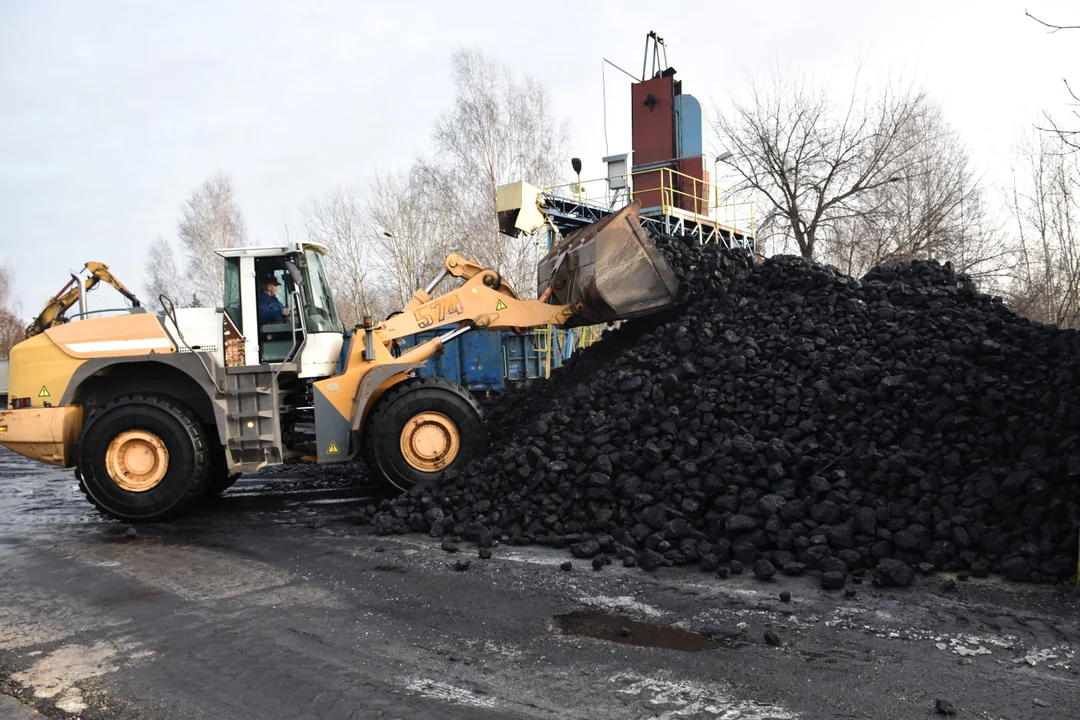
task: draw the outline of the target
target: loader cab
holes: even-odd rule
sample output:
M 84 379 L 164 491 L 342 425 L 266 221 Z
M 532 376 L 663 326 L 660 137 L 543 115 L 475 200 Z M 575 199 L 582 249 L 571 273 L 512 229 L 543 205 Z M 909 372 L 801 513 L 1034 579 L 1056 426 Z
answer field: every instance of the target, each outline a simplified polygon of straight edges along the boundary
M 335 371 L 342 343 L 342 331 L 324 262 L 326 247 L 313 243 L 298 243 L 290 246 L 228 249 L 217 251 L 224 261 L 224 303 L 225 365 L 232 366 L 295 364 L 299 377 L 317 378 L 332 375 Z

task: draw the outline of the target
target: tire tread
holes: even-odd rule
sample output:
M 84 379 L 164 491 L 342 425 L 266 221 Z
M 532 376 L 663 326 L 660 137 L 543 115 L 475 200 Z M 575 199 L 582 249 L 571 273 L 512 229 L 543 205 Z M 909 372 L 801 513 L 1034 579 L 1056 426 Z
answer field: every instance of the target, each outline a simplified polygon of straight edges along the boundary
M 78 443 L 77 458 L 78 485 L 83 494 L 99 511 L 111 517 L 129 522 L 155 522 L 174 518 L 185 513 L 204 496 L 209 483 L 209 471 L 211 463 L 211 452 L 204 429 L 195 414 L 184 405 L 168 396 L 152 394 L 136 394 L 119 397 L 96 409 L 83 426 Z M 194 445 L 194 473 L 193 480 L 180 500 L 164 512 L 145 518 L 131 518 L 122 516 L 106 507 L 94 498 L 81 475 L 82 447 L 83 439 L 96 421 L 115 408 L 137 404 L 155 407 L 170 415 L 179 422 Z
M 399 383 L 385 393 L 378 399 L 365 424 L 363 439 L 363 456 L 370 469 L 377 473 L 386 471 L 379 467 L 375 457 L 376 432 L 372 432 L 371 428 L 377 428 L 392 421 L 394 407 L 400 399 L 413 392 L 428 389 L 437 389 L 451 393 L 466 403 L 480 422 L 482 438 L 479 439 L 479 451 L 485 449 L 487 444 L 487 426 L 481 406 L 469 391 L 456 383 L 439 377 L 422 376 L 407 379 Z M 445 471 L 431 474 L 431 481 L 437 481 Z

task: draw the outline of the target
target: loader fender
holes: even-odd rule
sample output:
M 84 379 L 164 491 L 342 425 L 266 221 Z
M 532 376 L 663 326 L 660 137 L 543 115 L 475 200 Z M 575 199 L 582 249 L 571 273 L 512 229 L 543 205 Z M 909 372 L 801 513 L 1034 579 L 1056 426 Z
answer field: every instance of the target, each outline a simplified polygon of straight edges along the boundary
M 219 394 L 199 359 L 194 353 L 175 353 L 177 354 L 87 359 L 75 371 L 61 399 L 62 405 L 79 405 L 85 407 L 87 419 L 94 409 L 101 407 L 119 397 L 142 393 L 170 397 L 188 407 L 202 423 L 213 430 L 221 445 L 227 444 L 226 410 L 224 396 Z

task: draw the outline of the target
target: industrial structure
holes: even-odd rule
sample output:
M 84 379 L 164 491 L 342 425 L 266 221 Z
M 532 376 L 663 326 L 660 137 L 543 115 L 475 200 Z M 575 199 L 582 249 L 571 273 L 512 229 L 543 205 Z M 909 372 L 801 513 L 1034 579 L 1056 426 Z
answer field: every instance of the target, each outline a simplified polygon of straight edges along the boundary
M 641 76 L 631 83 L 631 152 L 604 157 L 605 177 L 581 181 L 581 161 L 574 158 L 575 182 L 541 189 L 521 182 L 499 188 L 504 230 L 534 235 L 543 252 L 549 252 L 567 234 L 599 222 L 634 201 L 640 203 L 640 224 L 650 233 L 692 238 L 701 243 L 717 243 L 756 251 L 754 201 L 714 183 L 705 149 L 703 112 L 698 99 L 683 91 L 682 82 L 667 62 L 665 41 L 654 32 L 647 34 Z M 445 377 L 477 391 L 500 391 L 509 384 L 549 375 L 578 349 L 598 339 L 601 327 L 566 329 L 547 327 L 523 335 L 491 331 L 477 334 L 460 347 L 460 355 L 447 354 L 420 372 Z M 538 269 L 542 284 L 551 267 Z M 713 168 L 725 156 L 711 157 Z M 428 338 L 421 336 L 406 341 L 411 344 Z
M 717 243 L 756 250 L 754 201 L 712 182 L 704 140 L 704 118 L 699 101 L 684 91 L 673 67 L 667 65 L 665 41 L 654 32 L 648 33 L 641 79 L 631 83 L 631 152 L 602 158 L 607 170 L 605 177 L 581 181 L 582 162 L 575 158 L 572 164 L 577 177 L 573 183 L 547 188 L 534 188 L 523 182 L 501 189 L 507 206 L 536 204 L 547 219 L 547 232 L 557 236 L 599 221 L 633 201 L 640 203 L 641 225 L 652 234 L 692 237 L 702 243 Z M 519 230 L 541 226 L 535 214 L 521 218 L 514 226 Z M 714 166 L 731 155 L 726 153 L 711 158 Z

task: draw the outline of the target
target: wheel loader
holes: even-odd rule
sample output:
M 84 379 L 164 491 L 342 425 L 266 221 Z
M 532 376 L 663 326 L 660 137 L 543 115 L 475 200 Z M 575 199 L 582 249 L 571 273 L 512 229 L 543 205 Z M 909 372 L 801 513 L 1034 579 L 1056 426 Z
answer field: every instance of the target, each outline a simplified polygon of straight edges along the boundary
M 623 319 L 669 307 L 676 301 L 677 278 L 639 224 L 639 205 L 633 204 L 599 222 L 566 235 L 538 265 L 539 298 L 520 299 L 498 271 L 454 253 L 447 257 L 442 271 L 399 312 L 377 324 L 367 317 L 348 334 L 342 331 L 326 267 L 327 247 L 309 242 L 270 247 L 231 248 L 217 251 L 223 265 L 223 303 L 218 308 L 178 307 L 162 296 L 160 313 L 148 312 L 125 288 L 121 291 L 134 302 L 119 315 L 96 317 L 86 311 L 85 293 L 102 279 L 123 289 L 102 264 L 88 264 L 90 277 L 54 298 L 11 352 L 8 408 L 0 411 L 0 445 L 44 463 L 75 468 L 81 490 L 100 511 L 126 521 L 156 521 L 180 514 L 209 494 L 223 492 L 240 474 L 294 460 L 336 464 L 363 457 L 373 475 L 403 490 L 429 482 L 485 453 L 487 438 L 481 409 L 467 390 L 442 378 L 418 377 L 416 371 L 457 336 L 477 328 L 521 331 L 549 324 L 566 327 Z M 500 227 L 509 232 L 529 232 L 546 221 L 535 192 L 523 194 L 520 184 L 499 193 Z M 446 330 L 439 336 L 401 353 L 396 341 L 423 330 Z M 436 297 L 430 293 L 448 277 L 456 287 Z M 274 317 L 261 317 L 260 306 L 277 304 Z M 78 298 L 81 312 L 64 317 Z M 272 301 L 258 295 L 276 290 Z

